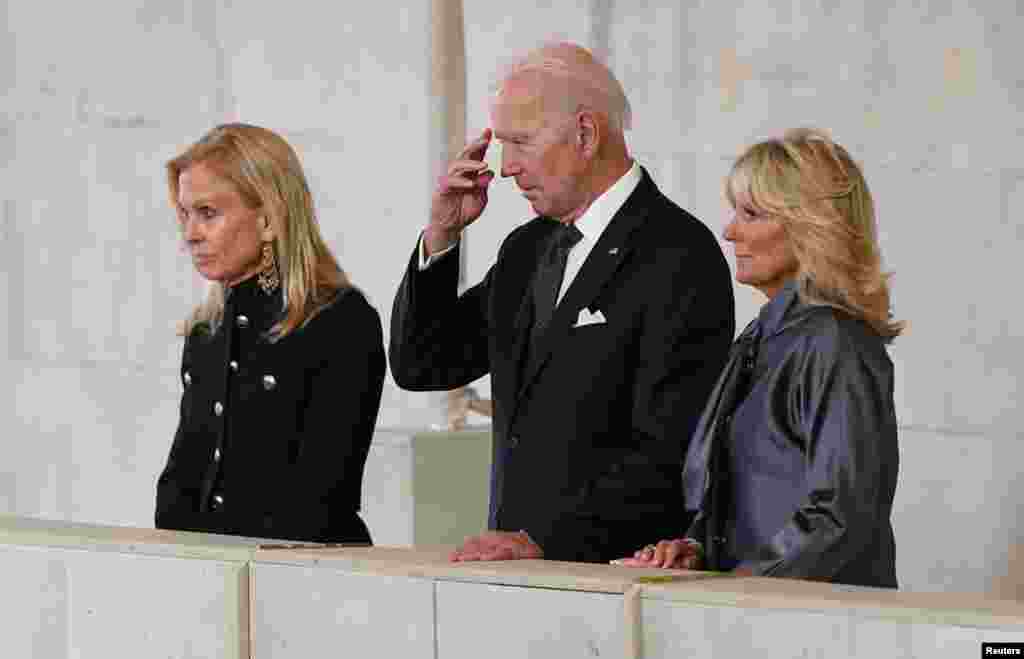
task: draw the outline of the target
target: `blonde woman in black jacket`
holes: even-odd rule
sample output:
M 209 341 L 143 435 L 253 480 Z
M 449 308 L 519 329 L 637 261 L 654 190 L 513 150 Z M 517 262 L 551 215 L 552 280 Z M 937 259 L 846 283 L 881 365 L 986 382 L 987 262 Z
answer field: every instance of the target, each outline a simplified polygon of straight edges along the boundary
M 349 282 L 320 235 L 309 188 L 295 152 L 282 138 L 267 129 L 241 124 L 220 125 L 167 164 L 170 199 L 178 214 L 180 230 L 197 271 L 212 283 L 207 297 L 184 322 L 185 343 L 180 375 L 183 391 L 179 423 L 165 468 L 157 483 L 155 526 L 163 528 L 318 542 L 370 542 L 369 532 L 358 514 L 363 470 L 380 403 L 385 367 L 380 316 Z

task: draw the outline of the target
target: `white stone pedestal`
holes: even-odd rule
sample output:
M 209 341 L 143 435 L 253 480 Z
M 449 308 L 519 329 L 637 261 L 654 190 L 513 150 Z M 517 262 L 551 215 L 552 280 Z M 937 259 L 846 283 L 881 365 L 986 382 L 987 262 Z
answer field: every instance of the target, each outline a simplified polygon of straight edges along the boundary
M 368 458 L 363 482 L 361 515 L 369 526 L 374 544 L 385 546 L 418 546 L 457 545 L 467 536 L 484 531 L 487 521 L 492 441 L 489 426 L 456 431 L 436 431 L 405 429 L 377 429 Z

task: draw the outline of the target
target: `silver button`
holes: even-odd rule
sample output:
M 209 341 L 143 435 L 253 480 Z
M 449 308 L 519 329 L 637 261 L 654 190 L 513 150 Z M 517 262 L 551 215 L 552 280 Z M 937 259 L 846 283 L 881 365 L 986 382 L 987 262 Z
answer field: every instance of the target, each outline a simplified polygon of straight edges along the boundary
M 239 315 L 236 319 L 237 325 L 241 328 L 246 328 L 249 324 L 249 320 L 247 316 L 243 315 Z
M 191 384 L 192 380 L 191 374 L 187 371 L 186 370 L 183 377 L 184 383 L 186 386 Z
M 233 360 L 228 364 L 231 370 L 231 371 L 236 372 L 238 371 L 239 366 L 237 361 Z
M 273 375 L 265 375 L 263 378 L 263 385 L 265 390 L 269 391 L 274 389 L 277 385 L 276 380 Z
M 221 455 L 219 448 L 215 448 L 215 450 L 213 454 L 213 458 L 215 462 L 219 462 Z
M 224 501 L 224 499 L 222 495 L 218 494 L 213 496 L 213 501 L 217 506 L 223 505 Z
M 219 417 L 223 414 L 224 408 L 223 404 L 217 400 L 214 405 L 214 411 L 215 415 Z

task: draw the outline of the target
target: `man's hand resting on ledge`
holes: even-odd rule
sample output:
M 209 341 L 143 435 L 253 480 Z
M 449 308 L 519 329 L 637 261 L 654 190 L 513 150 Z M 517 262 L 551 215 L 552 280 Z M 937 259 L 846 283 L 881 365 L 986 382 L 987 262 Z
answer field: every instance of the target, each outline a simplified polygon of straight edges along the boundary
M 483 561 L 529 559 L 538 559 L 543 557 L 543 550 L 532 541 L 526 532 L 489 531 L 482 534 L 467 538 L 463 545 L 450 554 L 450 560 L 454 562 L 463 561 Z

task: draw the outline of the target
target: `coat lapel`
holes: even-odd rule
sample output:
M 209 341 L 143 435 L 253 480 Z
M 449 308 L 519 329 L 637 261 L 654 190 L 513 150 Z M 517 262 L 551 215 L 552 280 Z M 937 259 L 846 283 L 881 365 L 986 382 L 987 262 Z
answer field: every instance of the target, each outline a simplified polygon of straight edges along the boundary
M 523 369 L 531 365 L 530 372 L 524 373 L 517 389 L 517 404 L 546 362 L 567 338 L 580 310 L 592 302 L 628 259 L 632 249 L 629 243 L 631 234 L 646 219 L 648 201 L 658 190 L 644 170 L 642 180 L 608 224 L 556 308 L 546 334 L 537 349 L 542 353 L 529 365 L 521 362 Z M 525 333 L 529 335 L 529 324 Z
M 740 391 L 744 360 L 750 353 L 751 341 L 757 342 L 759 338 L 757 326 L 758 322 L 756 317 L 744 330 L 732 345 L 729 357 L 710 396 L 690 442 L 684 464 L 683 477 L 684 501 L 687 509 L 699 511 L 703 514 L 711 481 L 710 467 L 712 450 L 721 424 L 726 416 L 733 414 L 739 401 L 746 395 L 747 387 Z

